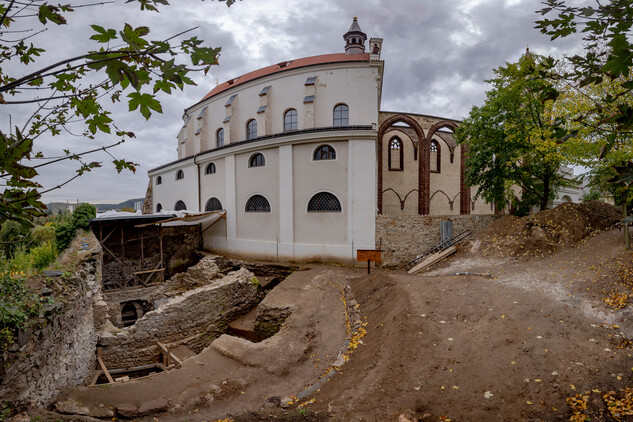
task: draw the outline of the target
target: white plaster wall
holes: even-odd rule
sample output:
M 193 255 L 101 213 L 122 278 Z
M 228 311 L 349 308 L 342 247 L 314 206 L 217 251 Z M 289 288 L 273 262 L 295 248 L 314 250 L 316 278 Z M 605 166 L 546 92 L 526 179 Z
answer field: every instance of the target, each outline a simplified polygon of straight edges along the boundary
M 238 154 L 235 158 L 236 187 L 237 233 L 237 239 L 268 241 L 277 243 L 279 230 L 279 154 L 277 148 L 262 149 L 256 151 Z M 245 212 L 246 201 L 254 194 L 264 195 L 271 205 L 271 212 Z M 265 166 L 252 168 L 248 166 L 251 156 L 258 152 L 263 154 L 265 158 Z
M 154 212 L 158 203 L 162 204 L 163 210 L 173 210 L 177 201 L 180 200 L 184 201 L 189 211 L 198 211 L 197 198 L 197 170 L 191 159 L 185 161 L 150 174 L 153 179 Z M 184 171 L 184 179 L 176 180 L 176 172 L 181 169 Z M 162 176 L 162 183 L 157 186 L 156 181 L 157 176 Z
M 293 146 L 294 214 L 294 238 L 297 243 L 333 245 L 346 245 L 348 241 L 347 227 L 349 210 L 347 206 L 348 198 L 348 142 L 328 142 L 336 150 L 336 160 L 313 161 L 314 150 L 324 143 L 312 143 Z M 310 199 L 314 194 L 325 191 L 330 192 L 338 198 L 342 206 L 342 212 L 330 213 L 332 212 L 322 213 L 307 212 L 307 206 Z
M 271 119 L 272 134 L 283 132 L 283 113 L 292 107 L 298 111 L 299 130 L 306 129 L 305 124 L 303 100 L 305 96 L 305 82 L 308 77 L 317 76 L 315 105 L 314 127 L 328 127 L 333 125 L 333 107 L 342 102 L 349 106 L 350 125 L 370 125 L 378 122 L 378 92 L 377 87 L 380 68 L 377 63 L 355 62 L 313 66 L 301 69 L 293 69 L 245 83 L 229 89 L 192 107 L 186 112 L 193 116 L 187 127 L 187 139 L 195 139 L 198 145 L 194 148 L 187 143 L 187 154 L 216 147 L 215 133 L 217 129 L 224 126 L 222 122 L 226 115 L 226 102 L 234 94 L 238 94 L 239 104 L 234 102 L 231 108 L 231 124 L 236 130 L 227 137 L 225 132 L 225 144 L 246 140 L 246 122 L 252 118 L 258 120 L 258 137 L 265 134 L 265 119 Z M 267 112 L 256 115 L 260 104 L 259 91 L 270 84 Z M 209 107 L 203 120 L 207 130 L 203 129 L 202 135 L 193 135 L 200 123 L 196 118 L 204 106 Z M 199 145 L 204 141 L 205 145 Z

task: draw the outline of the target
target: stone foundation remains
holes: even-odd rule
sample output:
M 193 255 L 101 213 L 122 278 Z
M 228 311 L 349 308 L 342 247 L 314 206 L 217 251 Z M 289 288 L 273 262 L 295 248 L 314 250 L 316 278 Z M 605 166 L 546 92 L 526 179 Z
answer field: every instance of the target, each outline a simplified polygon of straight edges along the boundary
M 159 362 L 161 353 L 156 343 L 161 342 L 171 346 L 184 345 L 197 353 L 226 331 L 228 323 L 246 313 L 258 304 L 263 297 L 259 283 L 253 273 L 244 268 L 231 272 L 225 276 L 219 272 L 213 255 L 202 259 L 196 266 L 192 267 L 185 273 L 179 274 L 151 293 L 147 299 L 154 304 L 156 309 L 145 314 L 132 326 L 103 333 L 99 340 L 99 344 L 102 348 L 104 362 L 108 368 L 127 368 Z
M 458 234 L 468 229 L 475 235 L 501 216 L 489 215 L 460 215 L 438 216 L 414 215 L 396 215 L 385 214 L 376 216 L 376 247 L 382 249 L 382 266 L 398 266 L 409 262 L 417 256 L 440 241 L 440 221 L 453 221 L 453 234 Z

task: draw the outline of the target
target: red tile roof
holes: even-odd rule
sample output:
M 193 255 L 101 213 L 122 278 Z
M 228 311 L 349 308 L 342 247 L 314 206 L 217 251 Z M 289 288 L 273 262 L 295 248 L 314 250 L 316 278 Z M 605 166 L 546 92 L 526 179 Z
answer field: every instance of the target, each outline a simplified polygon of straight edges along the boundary
M 336 53 L 334 54 L 329 54 L 296 59 L 290 61 L 277 64 L 259 69 L 241 76 L 230 81 L 225 82 L 217 86 L 208 93 L 201 101 L 220 93 L 228 89 L 259 78 L 288 70 L 321 64 L 345 62 L 369 62 L 369 53 L 354 55 L 350 55 L 343 53 Z M 287 64 L 283 67 L 279 67 L 285 63 Z

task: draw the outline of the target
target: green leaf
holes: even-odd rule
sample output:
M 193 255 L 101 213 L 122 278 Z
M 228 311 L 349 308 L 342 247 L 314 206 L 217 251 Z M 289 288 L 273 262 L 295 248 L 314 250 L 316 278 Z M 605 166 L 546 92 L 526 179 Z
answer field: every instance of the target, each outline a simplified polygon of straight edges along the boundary
M 107 29 L 107 30 L 102 27 L 94 24 L 90 26 L 98 33 L 89 38 L 95 40 L 101 43 L 106 43 L 117 38 L 116 31 L 113 29 Z
M 38 18 L 42 24 L 46 24 L 47 20 L 48 20 L 59 25 L 67 23 L 65 18 L 57 12 L 60 10 L 59 7 L 46 4 L 44 4 L 39 7 L 38 12 Z
M 146 93 L 142 94 L 138 92 L 134 92 L 128 95 L 129 101 L 129 111 L 135 110 L 138 108 L 141 114 L 148 120 L 151 115 L 151 109 L 159 113 L 162 113 L 162 107 L 159 101 L 156 100 L 153 95 Z

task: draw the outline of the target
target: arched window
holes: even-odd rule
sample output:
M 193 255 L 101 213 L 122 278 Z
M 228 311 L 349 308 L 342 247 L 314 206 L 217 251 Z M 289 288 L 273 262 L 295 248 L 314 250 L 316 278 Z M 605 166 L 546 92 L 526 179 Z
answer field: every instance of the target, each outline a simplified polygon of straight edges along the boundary
M 178 170 L 176 173 L 176 180 L 180 180 L 184 179 L 184 171 L 182 170 Z
M 399 171 L 404 170 L 403 166 L 404 162 L 404 157 L 403 144 L 401 140 L 397 137 L 393 137 L 389 142 L 388 155 L 388 166 L 389 170 L 394 171 Z
M 340 104 L 334 107 L 333 114 L 333 126 L 337 127 L 348 126 L 349 124 L 349 107 L 344 104 Z
M 321 192 L 314 195 L 310 200 L 308 204 L 308 212 L 341 212 L 342 210 L 340 202 L 336 196 L 328 192 Z
M 162 184 L 162 177 L 160 176 L 159 175 L 156 179 L 156 184 L 158 185 Z
M 265 158 L 262 153 L 257 153 L 252 156 L 251 157 L 249 161 L 249 167 L 258 167 L 265 166 Z
M 316 161 L 317 160 L 332 160 L 336 159 L 336 153 L 333 147 L 329 145 L 322 145 L 317 148 L 314 153 L 313 159 Z
M 212 196 L 207 202 L 205 206 L 205 211 L 218 211 L 223 209 L 221 202 L 216 198 Z
M 156 212 L 161 212 L 162 210 L 162 204 L 158 203 L 156 206 Z
M 440 169 L 441 161 L 441 152 L 439 143 L 436 140 L 432 140 L 430 144 L 430 171 L 436 173 L 440 173 L 441 167 Z
M 257 138 L 257 121 L 254 119 L 252 119 L 247 122 L 246 128 L 247 132 L 247 136 L 246 138 L 247 140 L 251 140 Z
M 216 173 L 216 165 L 212 162 L 208 164 L 205 169 L 205 174 L 212 174 Z
M 247 212 L 270 212 L 271 210 L 270 204 L 264 196 L 260 195 L 252 195 L 246 203 L 245 210 Z
M 223 146 L 224 146 L 224 130 L 225 129 L 221 128 L 217 130 L 216 135 L 216 147 L 219 148 Z
M 298 130 L 298 115 L 297 110 L 293 109 L 289 109 L 284 115 L 284 131 Z
M 187 209 L 185 204 L 182 200 L 178 200 L 180 201 L 177 201 L 174 208 L 176 211 L 180 211 L 185 210 Z

